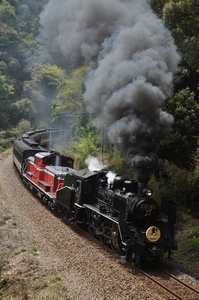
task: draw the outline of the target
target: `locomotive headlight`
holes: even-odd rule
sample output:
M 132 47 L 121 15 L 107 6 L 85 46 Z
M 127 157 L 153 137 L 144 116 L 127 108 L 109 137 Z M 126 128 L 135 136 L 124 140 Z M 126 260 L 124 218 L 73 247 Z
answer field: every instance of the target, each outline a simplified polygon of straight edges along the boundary
M 143 191 L 143 195 L 145 195 L 147 197 L 151 197 L 153 192 L 152 191 L 150 188 L 144 188 Z

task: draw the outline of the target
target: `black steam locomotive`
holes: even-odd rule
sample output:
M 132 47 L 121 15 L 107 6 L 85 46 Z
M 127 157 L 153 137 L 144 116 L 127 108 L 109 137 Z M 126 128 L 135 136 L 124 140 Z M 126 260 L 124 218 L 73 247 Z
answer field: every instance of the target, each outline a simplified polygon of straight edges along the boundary
M 40 198 L 52 208 L 64 213 L 73 223 L 79 224 L 88 230 L 89 233 L 97 238 L 103 243 L 107 244 L 120 254 L 122 259 L 128 259 L 135 264 L 139 264 L 141 258 L 145 257 L 157 264 L 162 260 L 163 253 L 170 252 L 177 249 L 176 243 L 174 239 L 174 234 L 176 214 L 176 203 L 170 199 L 162 198 L 160 206 L 156 201 L 151 198 L 153 192 L 147 186 L 147 184 L 124 178 L 107 170 L 93 171 L 85 169 L 79 171 L 73 170 L 73 159 L 48 150 L 40 145 L 41 137 L 45 135 L 45 142 L 51 131 L 46 130 L 27 133 L 16 140 L 13 145 L 13 160 L 26 186 L 36 193 Z

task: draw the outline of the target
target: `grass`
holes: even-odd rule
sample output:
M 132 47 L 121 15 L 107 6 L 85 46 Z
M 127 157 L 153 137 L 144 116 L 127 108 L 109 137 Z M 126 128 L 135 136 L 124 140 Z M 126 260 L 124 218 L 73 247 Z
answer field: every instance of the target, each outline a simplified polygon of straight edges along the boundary
M 28 299 L 31 300 L 48 300 L 52 299 L 54 300 L 69 299 L 67 290 L 66 286 L 62 283 L 62 279 L 56 274 L 45 274 L 32 278 L 16 278 L 8 277 L 1 280 L 0 285 L 1 286 L 0 293 L 0 299 L 3 300 L 9 299 L 22 300 Z
M 35 246 L 32 246 L 29 250 L 29 252 L 35 256 L 38 255 L 38 252 Z
M 193 274 L 195 274 L 199 273 L 199 219 L 193 218 L 192 218 L 190 214 L 181 212 L 177 213 L 179 214 L 177 224 L 176 237 L 178 244 L 178 249 L 179 250 L 175 251 L 174 256 L 175 260 L 179 262 L 182 266 Z
M 29 291 L 28 299 L 67 299 L 67 289 L 63 284 L 60 276 L 59 276 L 55 274 L 47 274 L 38 277 L 32 280 L 31 279 L 30 285 L 31 289 Z
M 62 278 L 58 274 L 54 273 L 49 273 L 43 269 L 39 263 L 39 260 L 34 257 L 34 252 L 35 250 L 31 248 L 30 250 L 25 251 L 24 249 L 15 256 L 16 260 L 12 262 L 9 268 L 9 272 L 6 272 L 2 277 L 0 273 L 0 300 L 9 300 L 7 299 L 24 300 L 28 299 L 31 300 L 63 300 L 69 300 L 67 288 L 62 281 Z M 9 263 L 5 258 L 5 256 L 0 251 L 0 268 L 4 265 Z M 33 251 L 33 253 L 29 253 Z
M 63 283 L 61 276 L 54 271 L 50 270 L 40 262 L 39 252 L 36 246 L 32 245 L 29 247 L 17 247 L 17 245 L 12 244 L 13 249 L 9 249 L 6 245 L 0 248 L 0 300 L 7 300 L 11 299 L 20 300 L 27 300 L 25 299 L 34 300 L 69 300 L 68 294 L 67 285 Z M 6 224 L 5 221 L 8 220 L 10 225 L 9 230 L 15 230 L 14 228 L 17 224 L 11 215 L 6 214 L 6 215 L 0 217 L 0 228 Z

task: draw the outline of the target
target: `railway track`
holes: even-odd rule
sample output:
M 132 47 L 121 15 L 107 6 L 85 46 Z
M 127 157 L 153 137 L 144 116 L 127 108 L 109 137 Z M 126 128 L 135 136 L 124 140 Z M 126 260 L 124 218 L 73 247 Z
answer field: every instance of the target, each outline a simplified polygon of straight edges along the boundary
M 157 290 L 159 290 L 158 294 L 162 296 L 164 300 L 199 300 L 199 289 L 197 289 L 183 281 L 178 278 L 168 271 L 159 267 L 153 269 L 149 271 L 144 271 L 144 270 L 133 265 L 128 261 L 125 263 L 125 267 L 131 269 L 133 274 L 136 276 L 140 273 L 149 280 L 151 281 L 150 286 L 151 284 L 151 290 L 154 290 L 157 294 Z M 111 255 L 113 255 L 121 262 L 119 257 L 112 249 L 107 246 L 103 244 L 97 239 L 90 235 L 85 231 L 80 228 L 78 228 L 80 234 L 81 234 L 88 238 L 88 239 L 95 240 L 96 245 L 97 245 Z M 154 283 L 154 289 L 152 287 Z
M 169 272 L 163 269 L 159 269 L 155 272 L 146 272 L 141 269 L 137 270 L 157 285 L 162 288 L 162 293 L 166 294 L 165 295 L 165 300 L 177 300 L 175 299 L 184 300 L 198 300 L 199 298 L 199 290 L 181 280 L 180 279 Z

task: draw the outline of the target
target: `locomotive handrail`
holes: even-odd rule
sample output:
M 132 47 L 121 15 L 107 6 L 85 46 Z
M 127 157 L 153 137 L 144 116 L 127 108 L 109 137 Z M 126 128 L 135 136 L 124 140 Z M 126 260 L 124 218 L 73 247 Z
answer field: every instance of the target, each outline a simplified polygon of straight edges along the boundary
M 22 174 L 24 174 L 26 169 L 27 169 L 27 162 L 26 162 L 22 164 Z
M 58 188 L 57 186 L 56 192 L 62 188 L 64 187 L 64 183 L 59 183 Z

